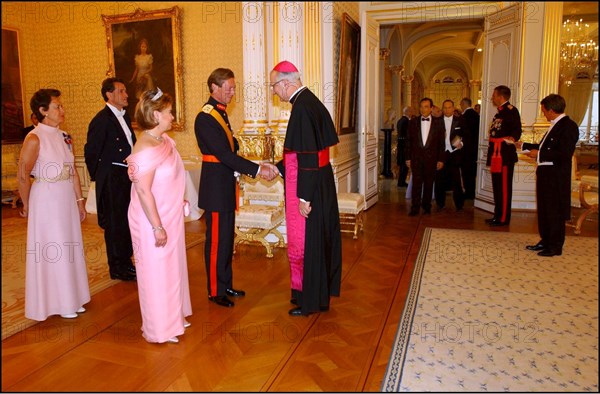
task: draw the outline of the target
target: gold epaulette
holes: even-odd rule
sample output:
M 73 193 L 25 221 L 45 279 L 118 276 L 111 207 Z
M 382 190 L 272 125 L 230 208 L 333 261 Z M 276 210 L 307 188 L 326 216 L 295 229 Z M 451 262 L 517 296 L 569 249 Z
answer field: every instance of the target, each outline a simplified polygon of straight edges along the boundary
M 206 104 L 202 109 L 202 111 L 209 114 L 214 108 L 212 105 L 208 104 Z

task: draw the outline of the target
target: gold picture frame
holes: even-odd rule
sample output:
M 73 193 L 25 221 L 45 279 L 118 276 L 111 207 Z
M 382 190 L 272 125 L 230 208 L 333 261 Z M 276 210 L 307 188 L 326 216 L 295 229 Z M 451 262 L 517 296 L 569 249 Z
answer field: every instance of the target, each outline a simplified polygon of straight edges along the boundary
M 358 84 L 360 52 L 360 27 L 346 12 L 342 16 L 340 47 L 340 53 L 338 79 L 338 96 L 337 119 L 337 131 L 339 135 L 353 133 L 357 131 L 357 112 Z
M 126 86 L 129 97 L 129 104 L 125 111 L 131 116 L 133 128 L 139 129 L 134 119 L 135 107 L 142 91 L 158 87 L 164 92 L 170 94 L 173 98 L 173 107 L 172 111 L 174 118 L 171 131 L 181 131 L 184 127 L 184 107 L 182 81 L 181 42 L 181 24 L 180 20 L 181 10 L 178 6 L 167 9 L 147 11 L 138 9 L 132 13 L 117 15 L 102 15 L 102 19 L 105 26 L 109 61 L 108 77 L 116 77 L 122 79 Z

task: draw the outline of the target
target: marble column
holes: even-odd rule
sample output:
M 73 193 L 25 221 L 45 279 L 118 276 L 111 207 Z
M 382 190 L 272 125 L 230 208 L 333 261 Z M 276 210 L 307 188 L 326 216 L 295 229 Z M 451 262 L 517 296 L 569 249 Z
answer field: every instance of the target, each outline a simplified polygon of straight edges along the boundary
M 275 60 L 275 64 L 283 60 L 291 61 L 298 69 L 302 79 L 304 68 L 304 59 L 303 55 L 304 49 L 303 30 L 304 10 L 304 4 L 301 2 L 277 2 L 277 8 L 278 28 L 277 35 L 277 50 L 280 57 Z M 278 105 L 279 109 L 279 118 L 277 121 L 277 128 L 279 132 L 285 133 L 291 110 L 291 105 L 280 101 L 275 98 L 274 105 Z
M 267 126 L 267 105 L 268 81 L 265 72 L 265 28 L 264 19 L 265 11 L 263 2 L 242 2 L 243 18 L 243 69 L 244 75 L 243 82 L 244 112 L 244 124 L 243 129 L 244 133 L 257 133 L 264 130 Z

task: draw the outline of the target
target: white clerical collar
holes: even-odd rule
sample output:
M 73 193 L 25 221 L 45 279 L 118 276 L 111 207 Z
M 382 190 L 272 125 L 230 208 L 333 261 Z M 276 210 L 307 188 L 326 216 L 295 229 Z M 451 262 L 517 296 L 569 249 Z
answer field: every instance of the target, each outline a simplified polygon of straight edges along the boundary
M 295 96 L 305 88 L 307 87 L 304 85 L 303 85 L 295 91 L 290 97 L 289 100 L 292 100 L 294 97 Z
M 120 110 L 111 104 L 107 102 L 106 104 L 117 117 L 122 117 L 125 115 L 126 111 L 125 109 Z
M 559 120 L 566 116 L 567 115 L 563 113 L 559 115 L 554 119 L 549 122 L 553 125 L 556 124 Z

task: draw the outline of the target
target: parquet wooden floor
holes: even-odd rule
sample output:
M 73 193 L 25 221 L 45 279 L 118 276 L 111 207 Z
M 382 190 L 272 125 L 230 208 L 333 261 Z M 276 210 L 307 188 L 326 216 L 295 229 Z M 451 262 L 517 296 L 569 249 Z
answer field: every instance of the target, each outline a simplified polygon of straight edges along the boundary
M 237 300 L 234 308 L 224 308 L 208 302 L 202 244 L 187 250 L 193 315 L 188 319 L 192 324 L 177 344 L 149 344 L 141 336 L 141 319 L 135 283 L 121 282 L 94 296 L 85 313 L 73 321 L 54 317 L 2 341 L 2 391 L 275 391 L 379 391 L 402 310 L 423 231 L 427 227 L 457 228 L 531 233 L 532 242 L 538 242 L 536 214 L 514 211 L 510 227 L 489 228 L 483 221 L 491 214 L 472 207 L 472 202 L 468 202 L 464 213 L 455 213 L 451 207 L 427 216 L 409 217 L 404 199 L 405 188 L 397 189 L 395 181 L 383 179 L 380 183 L 379 202 L 366 212 L 364 232 L 355 241 L 349 233 L 343 233 L 343 272 L 341 297 L 332 299 L 331 311 L 306 317 L 290 317 L 287 312 L 290 308 L 289 271 L 285 249 L 275 249 L 273 259 L 267 259 L 261 246 L 240 245 L 234 259 L 234 286 L 247 291 L 247 296 Z M 582 236 L 598 236 L 597 220 L 584 223 Z M 187 231 L 204 231 L 204 220 L 185 224 Z M 2 207 L 3 218 L 17 213 L 9 207 Z M 87 220 L 97 220 L 92 214 Z

